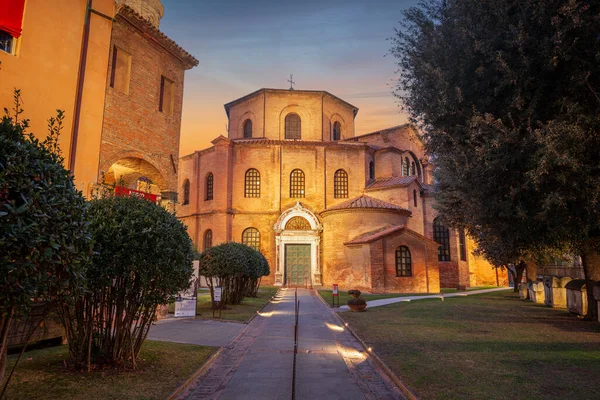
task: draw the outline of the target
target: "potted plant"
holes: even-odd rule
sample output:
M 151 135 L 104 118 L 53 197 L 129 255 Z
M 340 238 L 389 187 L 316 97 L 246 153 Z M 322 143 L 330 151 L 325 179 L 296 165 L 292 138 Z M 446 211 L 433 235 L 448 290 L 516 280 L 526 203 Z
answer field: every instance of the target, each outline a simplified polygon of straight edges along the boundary
M 358 290 L 351 290 L 347 292 L 352 298 L 348 300 L 347 304 L 352 311 L 364 311 L 367 305 L 367 304 L 364 298 L 360 297 L 362 291 Z

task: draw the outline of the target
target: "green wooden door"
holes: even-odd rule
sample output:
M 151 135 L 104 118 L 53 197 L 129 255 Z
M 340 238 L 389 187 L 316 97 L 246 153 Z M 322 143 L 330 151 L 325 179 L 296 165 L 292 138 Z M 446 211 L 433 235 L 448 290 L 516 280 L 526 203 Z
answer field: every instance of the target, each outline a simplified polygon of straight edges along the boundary
M 311 244 L 287 244 L 285 247 L 286 254 L 285 255 L 286 281 L 286 286 L 304 286 L 306 283 L 310 283 L 311 251 Z

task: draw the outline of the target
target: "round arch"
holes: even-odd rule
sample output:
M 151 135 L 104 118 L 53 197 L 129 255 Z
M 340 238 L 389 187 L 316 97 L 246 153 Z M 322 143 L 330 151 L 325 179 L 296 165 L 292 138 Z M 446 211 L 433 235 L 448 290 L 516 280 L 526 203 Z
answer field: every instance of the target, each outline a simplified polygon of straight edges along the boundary
M 320 265 L 320 236 L 323 229 L 322 225 L 319 220 L 313 212 L 303 207 L 301 203 L 297 202 L 295 206 L 283 212 L 278 219 L 274 226 L 276 242 L 276 260 L 275 285 L 282 286 L 280 285 L 289 284 L 286 270 L 286 252 L 289 245 L 306 245 L 310 246 L 310 273 L 307 266 L 306 270 L 309 275 L 310 285 L 322 285 L 322 277 Z M 288 222 L 295 218 L 301 218 L 310 225 L 310 230 L 303 226 L 299 229 L 288 229 L 290 227 L 294 228 L 296 224 L 291 224 L 288 228 Z

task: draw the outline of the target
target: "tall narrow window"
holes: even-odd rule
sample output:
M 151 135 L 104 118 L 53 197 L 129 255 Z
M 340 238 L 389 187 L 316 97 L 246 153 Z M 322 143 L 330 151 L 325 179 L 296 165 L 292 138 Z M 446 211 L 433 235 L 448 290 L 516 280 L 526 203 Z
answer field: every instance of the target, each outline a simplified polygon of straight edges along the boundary
M 183 186 L 183 205 L 188 205 L 190 201 L 190 181 L 187 179 L 186 179 Z
M 245 187 L 244 196 L 248 198 L 260 198 L 260 174 L 258 170 L 252 168 L 246 171 L 245 178 Z
M 113 48 L 113 53 L 111 69 L 111 73 L 110 86 L 115 89 L 123 93 L 128 94 L 129 92 L 129 86 L 132 58 L 131 54 L 115 46 Z M 162 90 L 162 83 L 161 88 Z
M 433 220 L 434 236 L 434 240 L 441 245 L 438 249 L 438 261 L 451 261 L 450 253 L 449 236 L 449 232 L 448 228 L 441 223 L 438 216 Z
M 411 164 L 411 168 L 410 175 L 413 176 L 417 173 L 415 173 L 416 169 L 415 166 L 415 162 L 412 162 Z
M 258 251 L 260 251 L 260 232 L 255 228 L 248 228 L 243 231 L 242 236 L 242 243 Z
M 244 122 L 243 129 L 243 137 L 246 138 L 252 138 L 252 120 L 248 119 Z
M 342 169 L 340 169 L 335 172 L 334 177 L 334 198 L 348 198 L 348 175 L 346 171 Z
M 302 170 L 296 169 L 291 172 L 290 177 L 290 198 L 305 198 L 305 176 Z
M 410 171 L 409 170 L 410 166 L 409 165 L 409 161 L 406 157 L 402 163 L 402 175 L 405 176 L 409 176 Z
M 203 243 L 203 248 L 204 250 L 208 249 L 212 247 L 213 235 L 212 230 L 209 229 L 205 231 Z
M 418 207 L 417 195 L 417 191 L 415 190 L 413 190 L 413 195 L 414 207 Z
M 301 119 L 297 114 L 291 113 L 286 116 L 285 121 L 285 139 L 294 139 L 301 140 Z
M 205 191 L 205 200 L 213 200 L 214 178 L 212 173 L 209 173 L 206 178 Z
M 464 228 L 463 228 L 459 230 L 459 247 L 460 259 L 461 261 L 465 261 L 468 259 L 467 258 L 466 237 Z
M 412 268 L 411 255 L 410 251 L 407 246 L 401 246 L 396 249 L 396 276 L 401 277 L 408 277 L 412 276 Z
M 159 101 L 159 111 L 160 111 L 169 116 L 173 116 L 174 100 L 174 82 L 163 76 L 161 76 L 160 98 Z
M 333 140 L 335 141 L 339 141 L 341 138 L 341 125 L 339 122 L 335 122 L 333 126 Z
M 369 163 L 369 179 L 375 179 L 375 165 L 373 160 L 372 159 Z

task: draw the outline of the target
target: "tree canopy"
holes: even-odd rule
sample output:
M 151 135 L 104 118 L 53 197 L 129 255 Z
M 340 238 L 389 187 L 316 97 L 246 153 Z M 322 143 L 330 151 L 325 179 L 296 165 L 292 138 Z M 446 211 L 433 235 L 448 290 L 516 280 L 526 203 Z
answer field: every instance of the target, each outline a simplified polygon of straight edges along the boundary
M 427 0 L 405 12 L 402 25 L 392 40 L 392 53 L 397 59 L 399 70 L 396 93 L 424 136 L 427 148 L 436 166 L 436 196 L 439 210 L 446 222 L 455 227 L 466 227 L 487 257 L 496 265 L 505 265 L 537 250 L 569 243 L 580 253 L 588 279 L 600 279 L 600 260 L 597 256 L 600 233 L 600 96 L 600 3 L 580 0 L 492 0 L 483 2 L 468 0 Z
M 91 240 L 88 228 L 86 203 L 81 193 L 76 189 L 72 178 L 63 166 L 57 143 L 62 124 L 63 114 L 59 112 L 58 117 L 50 119 L 50 133 L 44 142 L 25 132 L 28 125 L 27 120 L 18 122 L 20 95 L 16 92 L 16 111 L 14 117 L 4 116 L 0 123 L 0 382 L 3 376 L 6 357 L 6 339 L 13 317 L 27 313 L 32 305 L 58 301 L 72 289 L 83 286 L 84 263 L 91 253 Z

